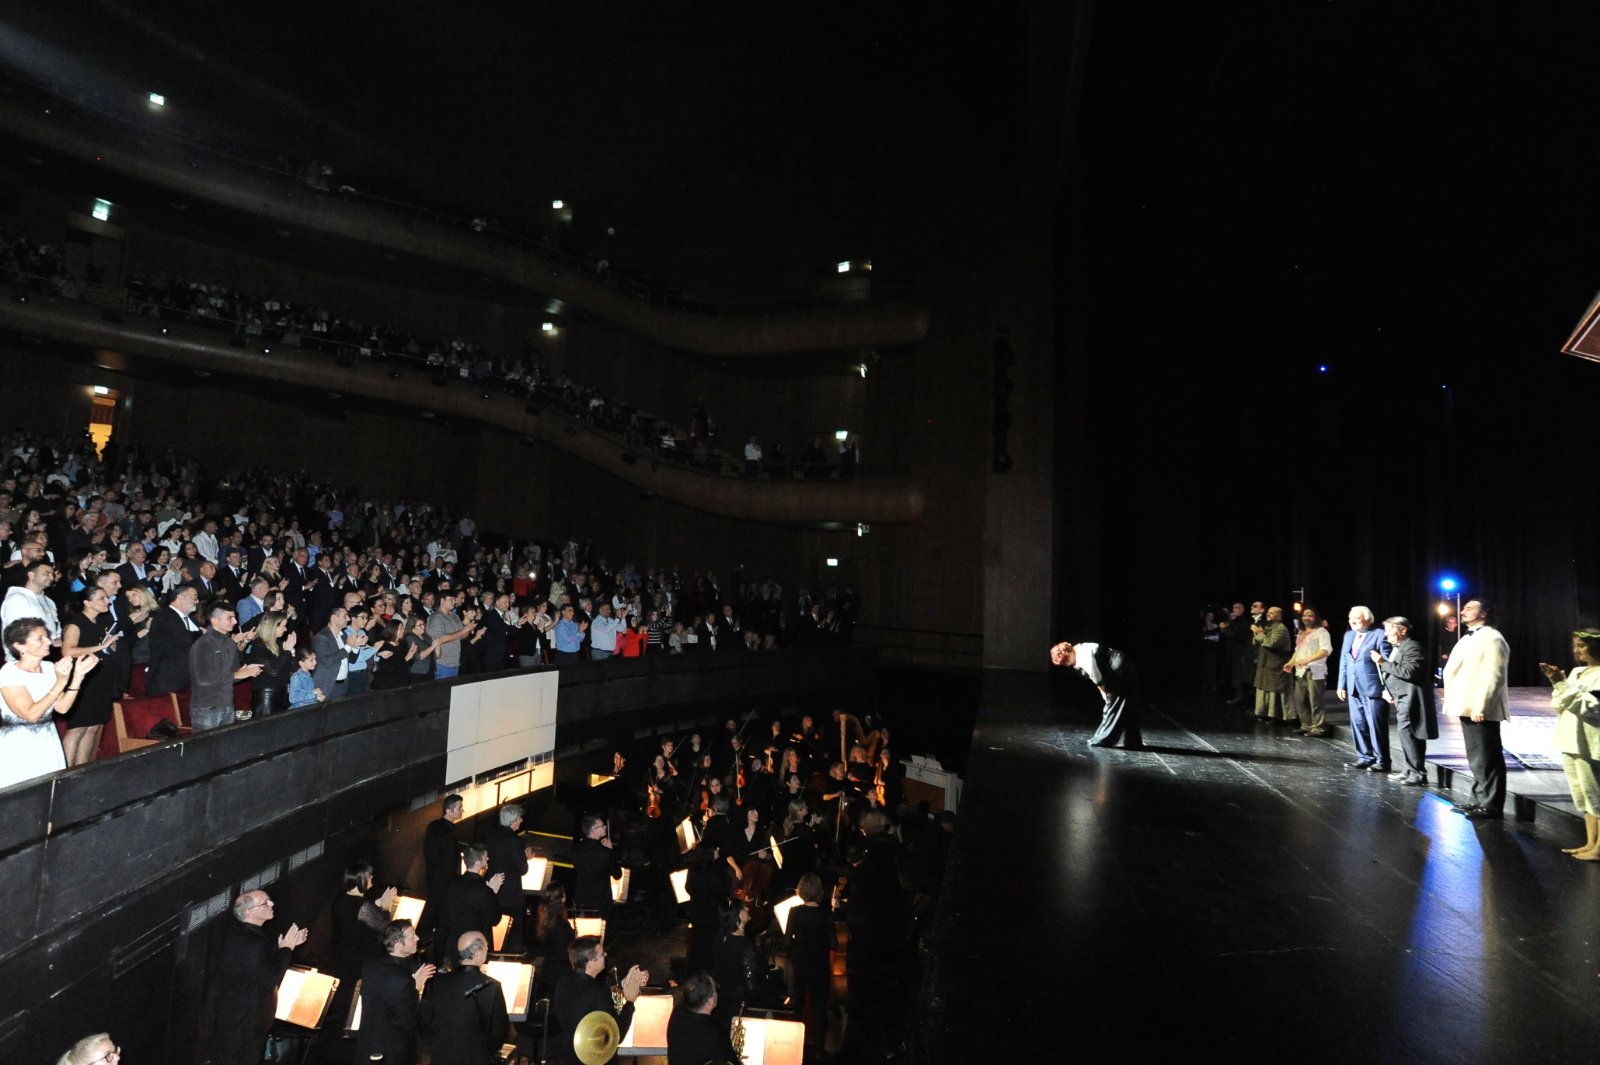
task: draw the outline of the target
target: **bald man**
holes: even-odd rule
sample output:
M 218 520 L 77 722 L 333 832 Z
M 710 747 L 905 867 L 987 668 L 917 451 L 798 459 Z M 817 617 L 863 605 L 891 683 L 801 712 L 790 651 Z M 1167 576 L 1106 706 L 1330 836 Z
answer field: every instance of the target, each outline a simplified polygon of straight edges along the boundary
M 274 903 L 265 891 L 255 890 L 240 895 L 233 903 L 232 915 L 210 969 L 212 1005 L 211 1056 L 214 1065 L 259 1065 L 264 1055 L 266 1038 L 272 1026 L 278 985 L 289 965 L 293 950 L 305 942 L 308 932 L 292 923 L 283 934 L 273 938 L 264 927 L 274 916 Z

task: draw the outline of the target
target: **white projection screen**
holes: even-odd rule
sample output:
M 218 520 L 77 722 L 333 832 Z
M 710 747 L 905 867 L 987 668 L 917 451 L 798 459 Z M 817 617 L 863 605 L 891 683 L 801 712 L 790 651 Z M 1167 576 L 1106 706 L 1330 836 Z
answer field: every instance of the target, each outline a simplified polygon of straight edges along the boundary
M 548 754 L 554 750 L 558 688 L 558 673 L 549 671 L 458 685 L 452 689 L 447 742 L 447 763 L 444 784 L 455 783 L 523 759 Z

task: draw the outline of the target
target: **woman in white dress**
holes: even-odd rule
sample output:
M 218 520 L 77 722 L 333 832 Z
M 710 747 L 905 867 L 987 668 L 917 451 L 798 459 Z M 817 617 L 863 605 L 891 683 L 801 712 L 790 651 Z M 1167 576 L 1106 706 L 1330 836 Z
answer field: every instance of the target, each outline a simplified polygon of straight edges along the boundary
M 20 618 L 7 625 L 1 637 L 17 656 L 17 661 L 0 666 L 0 788 L 66 768 L 64 752 L 52 716 L 69 712 L 85 675 L 99 662 L 97 656 L 89 655 L 58 661 L 51 668 L 44 662 L 51 649 L 45 623 L 39 618 Z

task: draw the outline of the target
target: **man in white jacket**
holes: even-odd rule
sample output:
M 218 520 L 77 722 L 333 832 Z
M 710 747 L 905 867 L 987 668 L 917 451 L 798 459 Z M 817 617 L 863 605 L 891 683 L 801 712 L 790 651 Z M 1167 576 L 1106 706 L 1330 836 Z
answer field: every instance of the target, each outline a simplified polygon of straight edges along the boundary
M 1507 683 L 1509 645 L 1493 624 L 1493 609 L 1480 600 L 1471 600 L 1462 606 L 1459 617 L 1466 628 L 1445 666 L 1443 679 L 1445 708 L 1459 718 L 1473 779 L 1471 795 L 1466 802 L 1456 804 L 1455 809 L 1473 820 L 1501 820 L 1506 796 L 1506 769 L 1500 733 L 1501 723 L 1509 718 Z

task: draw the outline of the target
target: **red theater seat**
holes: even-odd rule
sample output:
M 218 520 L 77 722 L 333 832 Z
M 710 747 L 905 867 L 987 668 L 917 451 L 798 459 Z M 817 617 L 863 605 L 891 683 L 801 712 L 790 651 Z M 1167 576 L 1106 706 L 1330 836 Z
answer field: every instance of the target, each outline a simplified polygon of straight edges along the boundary
M 113 704 L 112 728 L 106 732 L 114 737 L 117 753 L 155 744 L 161 741 L 146 738 L 151 729 L 160 721 L 166 720 L 178 725 L 181 733 L 186 733 L 190 730 L 181 724 L 176 697 L 171 694 L 124 699 Z

